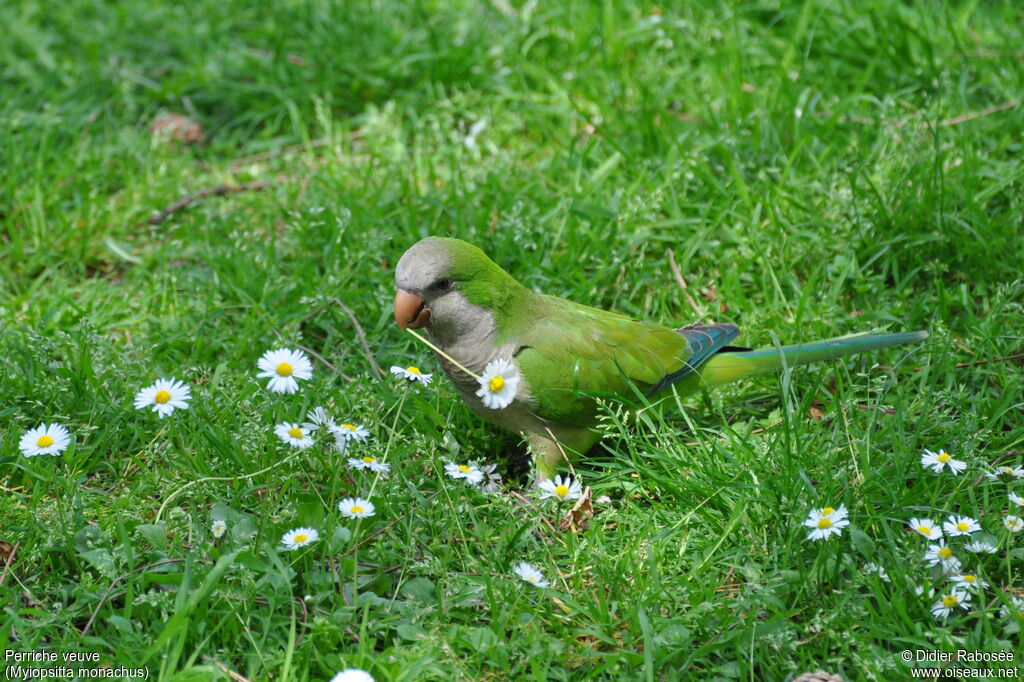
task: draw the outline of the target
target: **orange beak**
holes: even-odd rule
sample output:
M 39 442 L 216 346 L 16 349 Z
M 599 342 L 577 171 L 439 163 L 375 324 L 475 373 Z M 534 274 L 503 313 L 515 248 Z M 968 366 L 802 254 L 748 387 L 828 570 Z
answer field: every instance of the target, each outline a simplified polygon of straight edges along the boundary
M 423 298 L 413 293 L 403 290 L 398 290 L 394 302 L 394 314 L 397 325 L 403 330 L 408 328 L 417 329 L 429 325 L 430 311 L 425 306 Z

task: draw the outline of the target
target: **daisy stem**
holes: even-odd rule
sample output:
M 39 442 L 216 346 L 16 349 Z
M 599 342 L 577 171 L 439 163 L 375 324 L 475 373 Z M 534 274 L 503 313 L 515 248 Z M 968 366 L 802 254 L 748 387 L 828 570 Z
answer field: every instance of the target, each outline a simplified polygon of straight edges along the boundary
M 388 440 L 386 444 L 382 458 L 386 459 L 390 452 L 391 447 L 397 432 L 397 423 L 402 413 L 402 409 L 404 405 L 408 391 L 402 391 L 400 400 L 396 410 L 394 421 L 390 430 Z
M 186 445 L 179 428 L 177 421 L 173 419 L 173 415 L 168 417 L 170 438 L 172 447 L 176 447 L 181 453 L 184 459 L 194 466 L 195 461 Z
M 1013 584 L 1013 563 L 1011 560 L 1011 552 L 1013 539 L 1011 533 L 1004 533 L 1001 539 L 1005 542 L 999 544 L 1005 544 L 1007 548 L 1005 554 L 1006 584 L 1009 585 Z
M 352 601 L 355 605 L 357 601 L 358 591 L 358 573 L 359 569 L 358 558 L 359 543 L 357 543 L 353 550 L 352 588 Z M 357 537 L 361 520 L 356 518 L 355 527 L 352 534 L 353 538 Z
M 427 340 L 421 335 L 415 331 L 407 328 L 406 331 L 453 364 L 461 370 L 479 382 L 480 377 L 475 373 L 471 371 L 464 366 L 434 344 Z
M 194 485 L 211 481 L 230 481 L 243 480 L 255 477 L 280 466 L 290 462 L 303 452 L 302 450 L 296 450 L 292 455 L 258 471 L 248 474 L 238 476 L 220 477 L 206 477 L 190 481 L 168 495 L 159 508 L 155 518 L 154 523 L 159 523 L 161 517 L 168 504 L 176 497 L 183 492 Z

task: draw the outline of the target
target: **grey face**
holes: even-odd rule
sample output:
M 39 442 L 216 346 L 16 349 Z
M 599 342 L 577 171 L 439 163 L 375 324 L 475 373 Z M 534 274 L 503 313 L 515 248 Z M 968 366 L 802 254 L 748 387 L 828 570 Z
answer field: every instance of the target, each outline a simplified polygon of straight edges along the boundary
M 450 257 L 441 244 L 427 237 L 404 252 L 396 267 L 395 278 L 397 288 L 419 295 L 429 302 L 430 298 L 436 298 L 436 294 L 444 293 L 445 287 L 444 276 L 450 268 Z
M 422 306 L 429 312 L 428 321 L 423 325 L 435 342 L 444 348 L 460 345 L 479 343 L 489 340 L 494 330 L 494 320 L 491 312 L 470 303 L 458 289 L 458 283 L 446 277 L 451 267 L 451 258 L 441 242 L 428 238 L 419 242 L 405 252 L 396 266 L 396 288 L 422 299 Z

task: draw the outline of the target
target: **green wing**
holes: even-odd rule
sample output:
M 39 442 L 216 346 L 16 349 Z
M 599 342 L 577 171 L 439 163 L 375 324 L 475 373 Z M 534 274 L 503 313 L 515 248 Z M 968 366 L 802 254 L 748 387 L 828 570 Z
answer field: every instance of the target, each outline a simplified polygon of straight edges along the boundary
M 530 387 L 537 415 L 555 423 L 582 426 L 592 425 L 596 414 L 595 397 L 603 395 L 628 400 L 637 400 L 654 389 L 662 387 L 663 379 L 687 368 L 694 351 L 684 334 L 662 326 L 636 320 L 545 295 L 534 305 L 526 334 L 515 335 L 519 347 L 515 357 L 523 377 Z

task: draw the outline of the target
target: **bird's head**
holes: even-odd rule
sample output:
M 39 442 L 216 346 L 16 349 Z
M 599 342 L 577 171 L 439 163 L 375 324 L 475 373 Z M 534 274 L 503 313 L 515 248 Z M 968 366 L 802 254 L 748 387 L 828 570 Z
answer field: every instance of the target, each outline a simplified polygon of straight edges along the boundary
M 437 340 L 450 341 L 466 334 L 494 331 L 496 313 L 507 305 L 524 288 L 476 247 L 461 240 L 451 238 L 429 237 L 415 244 L 404 253 L 396 267 L 395 277 L 397 292 L 394 302 L 394 315 L 399 328 L 426 328 Z

